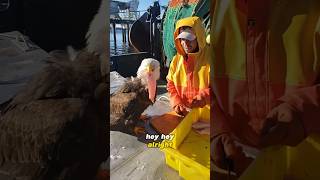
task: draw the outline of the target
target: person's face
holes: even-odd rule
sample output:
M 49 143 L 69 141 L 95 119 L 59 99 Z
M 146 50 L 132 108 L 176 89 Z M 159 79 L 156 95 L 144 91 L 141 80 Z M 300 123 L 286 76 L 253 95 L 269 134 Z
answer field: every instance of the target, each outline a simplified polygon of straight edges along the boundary
M 192 41 L 190 41 L 186 39 L 180 39 L 180 42 L 182 47 L 186 53 L 191 53 L 195 52 L 195 51 L 197 48 L 197 39 L 195 39 Z

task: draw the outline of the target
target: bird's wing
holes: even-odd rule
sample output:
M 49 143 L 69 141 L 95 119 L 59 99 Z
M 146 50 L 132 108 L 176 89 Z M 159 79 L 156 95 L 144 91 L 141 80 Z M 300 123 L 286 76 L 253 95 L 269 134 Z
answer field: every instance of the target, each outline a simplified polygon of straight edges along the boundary
M 48 63 L 41 72 L 37 73 L 33 77 L 23 89 L 15 96 L 10 104 L 9 104 L 7 110 L 15 106 L 15 105 L 30 102 L 34 100 L 46 99 L 75 97 L 79 98 L 83 96 L 83 93 L 94 93 L 93 91 L 98 84 L 101 79 L 101 76 L 99 66 L 99 61 L 98 57 L 92 54 L 85 51 L 80 51 L 74 61 L 71 61 L 68 55 L 62 51 L 58 51 L 53 53 L 52 52 L 52 57 L 48 59 Z
M 148 94 L 146 90 L 142 87 L 141 88 L 141 89 L 137 91 L 133 92 L 125 93 L 123 91 L 119 91 L 113 94 L 110 99 L 110 129 L 113 130 L 121 131 L 126 133 L 131 131 L 133 130 L 128 128 L 133 128 L 132 126 L 136 123 L 139 118 L 139 117 L 148 106 L 152 103 L 148 98 Z M 129 121 L 129 124 L 125 124 L 126 121 Z
M 134 78 L 130 79 L 126 79 L 125 83 L 118 89 L 116 93 L 126 93 L 137 92 L 141 90 L 141 89 L 145 89 L 145 88 L 142 84 L 141 79 L 137 78 Z
M 140 104 L 137 103 L 137 99 L 141 96 L 146 96 L 147 93 L 141 83 L 140 79 L 136 78 L 132 79 L 134 80 L 128 80 L 112 95 L 110 99 L 111 121 L 111 126 L 112 126 L 119 120 L 126 120 L 131 116 L 135 114 L 134 108 L 137 108 L 137 111 L 140 107 Z
M 57 148 L 57 143 L 60 139 L 66 127 L 79 119 L 81 110 L 83 105 L 82 101 L 79 99 L 69 98 L 71 99 L 51 100 L 40 100 L 21 105 L 17 105 L 15 108 L 8 111 L 0 117 L 0 172 L 4 173 L 5 172 L 20 175 L 27 172 L 14 172 L 15 170 L 7 167 L 8 163 L 22 166 L 30 164 L 35 164 L 42 165 L 46 164 L 49 159 L 54 159 L 52 152 L 53 149 Z
M 3 180 L 16 180 L 14 179 L 28 180 L 41 179 L 46 170 L 46 169 L 41 166 L 41 164 L 37 163 L 14 163 L 8 162 L 3 164 L 2 164 L 0 168 L 0 179 Z
M 107 153 L 106 126 L 104 117 L 98 110 L 98 104 L 92 104 L 96 101 L 87 101 L 76 98 L 67 98 L 63 99 L 54 99 L 38 100 L 22 105 L 18 105 L 14 108 L 6 112 L 0 119 L 0 179 L 3 180 L 21 179 L 25 180 L 44 179 L 90 179 L 94 176 L 99 165 L 102 161 L 106 159 L 105 154 Z
M 69 85 L 68 83 L 72 77 L 72 72 L 71 67 L 68 63 L 63 64 L 57 63 L 50 63 L 41 71 L 33 76 L 33 77 L 21 91 L 14 97 L 12 101 L 9 105 L 9 107 L 14 107 L 15 105 L 30 102 L 33 100 L 52 98 L 60 98 L 65 97 L 68 90 Z
M 125 116 L 128 112 L 128 107 L 136 96 L 136 94 L 134 93 L 125 93 L 117 92 L 113 94 L 110 99 L 110 125 L 113 126 L 117 124 L 119 120 L 121 120 L 123 116 Z

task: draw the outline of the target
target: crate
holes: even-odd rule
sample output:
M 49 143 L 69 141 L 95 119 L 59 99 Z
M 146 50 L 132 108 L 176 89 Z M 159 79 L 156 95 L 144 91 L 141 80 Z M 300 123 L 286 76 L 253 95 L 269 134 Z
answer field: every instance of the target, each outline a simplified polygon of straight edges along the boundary
M 295 147 L 285 146 L 273 146 L 265 149 L 259 154 L 255 160 L 239 178 L 241 180 L 253 180 L 257 179 L 262 180 L 267 180 L 272 179 L 272 180 L 295 179 L 320 179 L 319 165 L 320 159 L 320 136 L 317 134 L 313 134 L 308 136 L 305 140 Z
M 198 179 L 204 179 L 202 180 L 210 179 L 210 137 L 207 135 L 201 135 L 195 132 L 191 129 L 192 123 L 198 120 L 208 121 L 210 116 L 209 115 L 210 110 L 208 106 L 204 108 L 198 108 L 191 111 L 182 121 L 171 134 L 175 135 L 172 141 L 173 144 L 171 148 L 165 148 L 161 150 L 165 153 L 166 164 L 174 169 L 178 171 L 180 176 L 187 180 Z
M 179 145 L 183 142 L 185 138 L 189 133 L 192 128 L 192 124 L 199 120 L 208 122 L 210 118 L 210 106 L 206 106 L 203 108 L 196 108 L 191 111 L 179 124 L 170 134 L 173 134 L 174 136 L 173 140 L 169 142 L 173 143 L 172 148 L 174 149 L 178 149 Z

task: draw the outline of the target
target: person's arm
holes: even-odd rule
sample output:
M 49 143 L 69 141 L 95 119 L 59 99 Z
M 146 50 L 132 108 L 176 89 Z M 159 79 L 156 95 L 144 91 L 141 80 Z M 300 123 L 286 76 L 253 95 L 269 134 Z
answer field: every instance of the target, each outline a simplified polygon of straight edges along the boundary
M 206 70 L 204 73 L 203 77 L 199 77 L 199 80 L 204 81 L 205 83 L 204 87 L 199 87 L 200 90 L 199 91 L 195 97 L 193 99 L 191 103 L 191 108 L 197 107 L 201 107 L 201 108 L 206 105 L 210 105 L 211 100 L 210 93 L 211 95 L 211 90 L 210 83 L 211 85 L 210 78 L 210 64 L 207 64 L 206 66 Z M 205 87 L 207 88 L 204 88 Z
M 169 68 L 168 74 L 166 78 L 167 80 L 167 92 L 168 90 L 171 106 L 174 108 L 176 105 L 181 104 L 182 104 L 182 101 L 180 95 L 178 93 L 173 81 L 174 80 L 173 75 L 176 69 L 176 58 L 179 58 L 176 56 L 174 56 Z
M 278 105 L 269 112 L 265 123 L 262 130 L 262 135 L 261 146 L 267 146 L 279 144 L 286 145 L 295 146 L 300 143 L 303 139 L 309 135 L 314 133 L 319 134 L 320 132 L 320 123 L 319 119 L 320 115 L 320 84 L 315 84 L 315 85 L 308 87 L 298 89 L 286 94 L 282 97 L 278 99 Z M 315 36 L 315 48 L 316 54 L 320 55 L 320 27 Z M 315 83 L 319 83 L 320 79 L 320 73 Z
M 172 107 L 174 107 L 179 104 L 182 104 L 182 102 L 181 98 L 178 93 L 174 84 L 173 81 L 172 81 L 167 78 L 167 90 L 169 94 L 170 102 Z
M 201 91 L 199 94 L 201 96 L 205 99 L 206 104 L 210 104 L 211 101 L 210 98 L 211 100 L 210 95 L 211 88 L 209 88 L 211 87 L 207 88 Z
M 310 87 L 302 88 L 281 98 L 279 100 L 287 103 L 294 107 L 298 112 L 300 116 L 304 126 L 307 135 L 311 134 L 312 133 L 320 133 L 320 84 L 315 85 Z M 315 50 L 317 55 L 319 56 L 320 54 L 320 27 L 316 30 L 317 32 L 315 35 L 315 46 L 316 46 Z M 317 83 L 320 83 L 320 74 L 318 74 L 318 76 Z
M 211 92 L 210 88 L 206 88 L 206 89 L 200 91 L 193 99 L 191 103 L 191 108 L 194 108 L 201 107 L 201 108 L 208 104 L 209 106 L 210 104 L 210 90 Z
M 315 133 L 320 134 L 320 123 L 319 119 L 320 115 L 320 84 L 309 87 L 302 88 L 290 93 L 285 95 L 278 100 L 278 105 L 271 110 L 268 114 L 265 122 L 262 129 L 262 134 L 260 142 L 260 147 L 266 147 L 274 145 L 283 145 L 296 146 L 301 142 L 309 135 Z
M 296 92 L 286 96 L 282 97 L 280 100 L 286 102 L 291 105 L 297 109 L 301 117 L 302 122 L 303 122 L 306 133 L 307 134 L 316 133 L 320 133 L 320 123 L 319 119 L 320 115 L 320 84 L 317 84 L 315 85 L 310 87 L 298 89 Z M 320 28 L 319 26 L 316 30 L 315 39 L 315 52 L 319 57 L 320 55 Z M 320 74 L 318 74 L 318 76 L 317 83 L 320 83 Z
M 320 84 L 318 84 L 313 86 L 299 89 L 289 94 L 284 96 L 279 99 L 280 102 L 286 103 L 293 107 L 302 122 L 303 125 L 305 130 L 305 134 L 308 135 L 314 133 L 320 133 L 320 118 L 319 120 L 320 114 Z
M 232 132 L 229 127 L 227 123 L 227 117 L 219 105 L 212 92 L 212 95 L 210 112 L 211 130 L 210 134 L 211 140 L 211 154 L 210 152 L 212 162 L 217 166 L 223 169 L 228 169 L 232 171 L 236 172 L 237 176 L 240 176 L 244 170 L 248 167 L 252 160 L 251 158 L 247 157 L 243 151 L 242 147 L 236 145 Z

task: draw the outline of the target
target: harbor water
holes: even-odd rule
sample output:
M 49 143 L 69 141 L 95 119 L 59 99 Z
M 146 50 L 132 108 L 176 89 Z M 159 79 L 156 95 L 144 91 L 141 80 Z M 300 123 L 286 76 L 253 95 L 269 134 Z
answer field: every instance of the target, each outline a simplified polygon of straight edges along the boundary
M 128 41 L 127 33 L 126 36 L 126 42 L 123 42 L 122 29 L 118 28 L 116 28 L 116 46 L 115 46 L 113 34 L 114 32 L 113 28 L 110 28 L 110 56 L 121 55 L 130 53 L 134 53 L 135 52 L 133 47 L 132 47 Z

